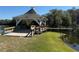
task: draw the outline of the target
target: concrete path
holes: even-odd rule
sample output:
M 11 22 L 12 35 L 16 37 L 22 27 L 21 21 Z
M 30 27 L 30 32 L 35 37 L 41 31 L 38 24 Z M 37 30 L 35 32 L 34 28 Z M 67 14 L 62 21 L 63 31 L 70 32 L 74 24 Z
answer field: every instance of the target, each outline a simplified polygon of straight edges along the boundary
M 23 37 L 27 35 L 29 33 L 19 33 L 11 32 L 3 35 L 8 36 L 23 36 Z

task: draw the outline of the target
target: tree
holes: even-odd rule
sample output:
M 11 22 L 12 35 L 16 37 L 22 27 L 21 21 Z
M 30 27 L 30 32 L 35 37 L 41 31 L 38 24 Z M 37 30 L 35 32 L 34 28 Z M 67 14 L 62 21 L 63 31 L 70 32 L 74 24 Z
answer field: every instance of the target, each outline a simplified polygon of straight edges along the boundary
M 54 23 L 54 20 L 52 14 L 49 13 L 44 16 L 48 19 L 47 24 L 49 27 L 53 27 Z
M 54 9 L 55 10 L 50 10 L 50 12 L 51 13 L 47 14 L 48 21 L 48 25 L 51 27 L 58 27 L 62 25 L 62 10 L 58 10 Z
M 68 11 L 64 11 L 63 14 L 63 20 L 62 25 L 65 27 L 71 27 L 72 25 L 72 19 L 69 12 Z

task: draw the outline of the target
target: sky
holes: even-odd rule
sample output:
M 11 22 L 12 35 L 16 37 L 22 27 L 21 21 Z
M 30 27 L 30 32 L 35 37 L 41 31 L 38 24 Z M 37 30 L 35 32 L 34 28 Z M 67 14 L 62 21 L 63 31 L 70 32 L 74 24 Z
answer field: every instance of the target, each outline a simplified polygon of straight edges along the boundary
M 21 15 L 25 13 L 32 8 L 30 7 L 32 6 L 0 6 L 0 19 L 12 19 L 13 17 Z M 49 10 L 54 9 L 56 9 L 61 10 L 59 9 L 64 10 L 70 9 L 74 6 L 34 6 L 35 11 L 40 15 L 43 15 L 49 12 Z M 76 9 L 79 9 L 79 6 L 77 6 Z

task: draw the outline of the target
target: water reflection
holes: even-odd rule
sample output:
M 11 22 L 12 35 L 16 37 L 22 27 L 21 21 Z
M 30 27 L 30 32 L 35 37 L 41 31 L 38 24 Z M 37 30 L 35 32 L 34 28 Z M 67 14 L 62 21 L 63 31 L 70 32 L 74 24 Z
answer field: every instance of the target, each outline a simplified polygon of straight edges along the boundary
M 79 44 L 75 43 L 76 42 L 72 43 L 68 40 L 71 38 L 69 35 L 65 34 L 64 33 L 61 37 L 64 42 L 70 47 L 76 50 L 77 51 L 79 51 Z
M 79 51 L 79 44 L 75 43 L 74 44 L 70 44 L 69 46 L 74 49 L 78 51 Z

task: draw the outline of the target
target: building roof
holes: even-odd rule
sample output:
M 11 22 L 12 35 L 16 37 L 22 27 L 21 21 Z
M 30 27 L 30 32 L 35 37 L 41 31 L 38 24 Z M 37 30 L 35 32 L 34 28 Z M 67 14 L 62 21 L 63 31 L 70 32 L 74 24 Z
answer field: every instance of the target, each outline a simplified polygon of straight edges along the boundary
M 47 19 L 43 19 L 45 18 L 37 14 L 35 10 L 32 8 L 24 14 L 19 16 L 14 17 L 13 19 L 18 20 L 18 21 L 21 20 L 19 23 L 24 20 L 27 24 L 28 22 L 31 23 L 33 21 L 37 22 L 39 24 L 40 21 L 45 21 Z
M 34 19 L 42 17 L 41 16 L 37 14 L 35 10 L 32 8 L 24 14 L 19 16 L 13 17 L 15 18 L 27 19 L 25 18 L 29 19 Z
M 37 14 L 35 10 L 33 8 L 31 9 L 27 12 L 24 14 Z

